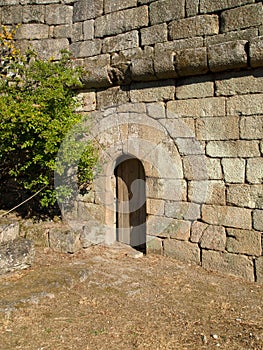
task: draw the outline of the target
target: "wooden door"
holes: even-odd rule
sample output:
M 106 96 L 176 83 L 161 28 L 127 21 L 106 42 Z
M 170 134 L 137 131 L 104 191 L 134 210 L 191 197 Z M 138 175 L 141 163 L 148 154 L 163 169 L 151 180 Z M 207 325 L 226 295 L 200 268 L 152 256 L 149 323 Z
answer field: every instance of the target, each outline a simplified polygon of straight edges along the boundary
M 129 244 L 137 249 L 145 252 L 146 242 L 146 205 L 145 172 L 142 164 L 138 159 L 132 158 L 121 163 L 115 170 L 117 194 L 117 240 L 126 244 Z

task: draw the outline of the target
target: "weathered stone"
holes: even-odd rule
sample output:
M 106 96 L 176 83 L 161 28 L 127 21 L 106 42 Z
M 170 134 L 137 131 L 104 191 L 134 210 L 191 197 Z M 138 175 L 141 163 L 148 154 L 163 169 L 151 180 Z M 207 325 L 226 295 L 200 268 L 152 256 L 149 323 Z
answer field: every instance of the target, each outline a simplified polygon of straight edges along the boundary
M 72 34 L 71 39 L 72 37 L 72 42 L 81 41 L 85 40 L 84 39 L 83 30 L 83 23 L 81 22 L 77 22 L 72 25 Z
M 179 201 L 185 201 L 186 199 L 186 183 L 184 180 L 176 179 L 165 179 L 151 178 L 147 178 L 146 185 L 147 183 L 146 190 L 146 196 L 150 198 L 159 199 Z
M 11 25 L 20 24 L 22 21 L 22 6 L 16 5 L 18 6 L 2 6 L 1 10 L 2 14 L 2 19 L 1 23 L 2 25 L 6 25 L 10 24 Z
M 163 240 L 161 238 L 148 236 L 146 238 L 146 250 L 147 254 L 155 254 L 162 255 L 163 251 L 163 247 L 162 244 Z
M 165 205 L 165 216 L 177 219 L 191 220 L 192 221 L 199 219 L 201 217 L 200 212 L 200 205 L 194 203 L 184 202 L 166 202 Z
M 187 17 L 189 17 L 197 15 L 199 11 L 199 0 L 186 0 L 186 13 Z
M 238 40 L 240 41 L 235 41 L 212 45 L 208 47 L 208 62 L 210 70 L 213 72 L 223 71 L 229 69 L 235 69 L 242 68 L 247 66 L 247 54 L 245 48 L 247 42 L 243 40 Z
M 194 222 L 193 223 L 191 229 L 190 241 L 194 243 L 199 243 L 202 236 L 204 232 L 208 226 L 209 225 L 202 222 L 196 221 Z
M 206 165 L 208 177 L 208 179 L 216 180 L 221 179 L 223 178 L 222 173 L 222 169 L 221 164 L 219 159 L 207 158 L 206 161 Z
M 88 20 L 83 22 L 83 30 L 84 40 L 90 40 L 94 39 L 94 20 Z
M 261 233 L 255 231 L 247 230 L 231 229 L 227 229 L 227 236 L 226 248 L 228 252 L 233 253 L 244 254 L 256 256 L 260 256 L 262 251 L 261 240 Z
M 159 216 L 164 215 L 164 206 L 165 202 L 162 200 L 147 198 L 146 206 L 147 210 L 147 213 L 150 214 Z
M 155 3 L 150 4 L 150 20 L 151 24 L 154 24 L 166 22 L 175 19 L 179 19 L 184 17 L 184 1 L 182 0 L 172 1 L 174 0 L 160 0 L 157 2 L 153 2 Z
M 245 179 L 245 166 L 246 164 L 244 159 L 236 158 L 227 158 L 222 159 L 222 164 L 224 176 L 225 181 L 228 183 L 244 183 Z
M 73 14 L 73 22 L 79 22 L 94 18 L 103 14 L 103 0 L 90 1 L 84 0 L 79 0 L 75 2 L 74 1 Z
M 221 34 L 206 37 L 205 40 L 205 46 L 209 46 L 221 43 L 236 41 L 242 40 L 249 41 L 254 38 L 258 36 L 258 32 L 257 28 L 251 28 L 237 31 L 233 31 Z
M 0 227 L 0 244 L 1 244 L 5 242 L 14 240 L 19 237 L 19 223 L 17 222 L 10 222 L 7 218 L 5 221 L 1 220 Z
M 23 23 L 33 23 L 31 22 L 38 23 L 44 23 L 45 17 L 45 7 L 41 5 L 29 5 L 23 7 Z
M 252 67 L 262 67 L 263 65 L 263 36 L 261 36 L 250 41 L 249 50 L 250 63 Z
M 49 247 L 49 242 L 48 237 L 49 229 L 54 226 L 54 221 L 52 222 L 45 222 L 47 221 L 39 222 L 34 222 L 33 220 L 25 219 L 27 220 L 23 220 L 20 224 L 20 237 L 22 237 L 33 242 L 35 247 Z
M 80 240 L 80 236 L 81 232 L 75 231 L 67 227 L 62 228 L 60 227 L 54 227 L 49 230 L 49 240 L 50 248 L 51 248 L 56 251 L 67 253 L 73 253 L 81 249 L 82 247 Z
M 89 41 L 76 42 L 70 45 L 70 50 L 75 57 L 78 58 L 82 58 L 94 56 L 100 54 L 101 50 L 102 43 L 100 40 L 96 39 L 97 40 L 87 40 Z
M 92 111 L 96 109 L 96 95 L 94 91 L 90 91 L 92 92 L 87 92 L 79 93 L 78 95 L 78 99 L 80 100 L 81 106 L 76 110 L 79 110 L 83 112 L 87 112 Z
M 150 58 L 143 58 L 139 59 L 136 59 L 131 61 L 131 68 L 130 66 L 132 80 L 137 81 L 152 81 L 156 79 L 153 64 L 153 60 Z
M 50 5 L 46 6 L 46 9 L 45 22 L 50 25 L 69 24 L 72 20 L 73 10 L 72 6 L 63 5 L 57 4 L 53 5 Z
M 247 162 L 247 167 L 246 178 L 248 182 L 253 184 L 255 183 L 262 184 L 263 180 L 263 159 L 261 156 L 260 158 L 248 159 Z
M 130 95 L 131 99 L 131 102 L 154 102 L 158 101 L 171 100 L 174 98 L 175 90 L 175 86 L 173 86 L 171 81 L 165 81 L 163 82 L 153 82 L 145 84 L 146 83 L 135 83 L 131 85 Z
M 255 1 L 253 0 L 221 0 L 217 1 L 211 0 L 200 0 L 200 12 L 203 13 L 215 12 L 217 11 L 240 6 L 250 3 L 252 3 Z
M 205 156 L 201 155 L 191 155 L 183 157 L 183 161 L 184 177 L 188 180 L 203 180 L 207 179 L 206 162 Z
M 210 270 L 217 271 L 224 274 L 229 274 L 246 279 L 247 280 L 253 282 L 254 280 L 253 261 L 246 257 L 245 256 L 226 253 L 207 250 L 202 250 L 202 265 L 205 269 Z
M 105 228 L 101 225 L 99 225 L 97 221 L 92 222 L 91 220 L 87 225 L 84 226 L 83 230 L 80 234 L 80 243 L 83 248 L 87 248 L 90 246 L 100 244 L 105 241 L 105 236 L 106 232 Z
M 151 117 L 155 119 L 161 119 L 165 118 L 166 114 L 165 108 L 165 104 L 162 102 L 152 102 L 154 103 L 149 103 L 146 105 L 147 109 L 147 114 Z
M 132 31 L 127 33 L 117 35 L 113 37 L 109 37 L 104 39 L 103 41 L 103 45 L 102 52 L 105 53 L 114 52 L 129 49 L 134 48 L 139 46 L 139 39 L 138 32 L 136 31 Z
M 119 87 L 112 87 L 108 89 L 100 91 L 97 92 L 97 108 L 100 109 L 111 106 L 118 105 L 125 103 L 127 103 L 129 100 L 127 92 L 123 89 Z
M 262 2 L 257 4 L 253 4 L 240 7 L 233 9 L 228 10 L 223 12 L 221 16 L 222 22 L 221 30 L 224 32 L 246 28 L 262 24 L 263 13 Z
M 253 228 L 260 231 L 263 231 L 263 210 L 257 210 L 253 211 Z
M 72 36 L 72 26 L 70 25 L 58 25 L 60 26 L 55 26 L 53 30 L 53 37 L 56 38 L 71 38 Z
M 263 116 L 254 116 L 256 117 L 250 116 L 252 117 L 242 117 L 240 123 L 240 135 L 242 139 L 262 139 L 263 135 Z M 263 108 L 262 111 L 263 113 Z
M 86 74 L 82 76 L 82 81 L 87 89 L 92 87 L 97 88 L 104 87 L 108 87 L 112 85 L 112 82 L 109 75 L 110 61 L 110 56 L 108 54 L 102 55 L 101 55 L 89 58 L 87 58 L 79 63 L 83 66 L 84 66 Z
M 105 0 L 104 6 L 104 10 L 106 14 L 107 13 L 118 11 L 127 8 L 132 7 L 136 7 L 137 5 L 137 0 L 114 0 L 116 1 L 109 0 Z
M 261 283 L 263 283 L 263 257 L 259 257 L 259 258 L 255 260 L 256 274 L 256 282 Z
M 163 238 L 168 236 L 168 235 L 165 231 L 170 224 L 173 220 L 172 218 L 169 218 L 152 215 L 148 215 L 147 217 L 147 221 L 146 230 L 147 235 L 152 236 L 156 236 L 161 237 Z
M 155 25 L 150 27 L 144 28 L 141 29 L 141 45 L 150 45 L 155 44 L 159 42 L 163 42 L 167 41 L 167 26 L 165 23 L 161 23 L 163 24 Z
M 209 225 L 203 232 L 202 236 L 200 240 L 200 244 L 201 248 L 209 249 L 213 250 L 224 251 L 226 246 L 226 236 L 225 229 L 221 226 L 217 226 Z
M 19 238 L 14 240 L 13 240 L 0 244 L 0 275 L 5 273 L 28 268 L 33 264 L 34 259 L 35 251 L 33 243 L 29 240 Z
M 110 13 L 104 16 L 98 17 L 95 20 L 95 37 L 101 37 L 118 34 L 126 32 L 143 27 L 148 26 L 148 6 L 143 6 L 137 8 L 129 9 L 121 11 Z
M 154 62 L 154 69 L 156 76 L 160 79 L 164 79 L 173 78 L 177 77 L 177 74 L 175 70 L 174 61 L 174 53 L 173 51 L 168 49 L 164 49 L 163 51 L 155 49 Z
M 194 119 L 192 118 L 185 118 L 179 119 L 181 118 L 176 118 L 172 119 L 160 119 L 160 123 L 164 126 L 171 136 L 171 137 L 176 138 L 180 137 L 187 138 L 193 138 L 194 136 Z M 170 112 L 168 116 L 171 116 Z
M 221 226 L 221 225 L 229 227 L 245 229 L 252 229 L 251 210 L 249 209 L 241 208 L 230 206 L 224 206 L 208 205 L 204 204 L 202 208 L 202 217 L 203 221 L 213 225 L 217 225 Z
M 203 38 L 201 37 L 191 37 L 193 38 L 188 38 L 171 41 L 166 42 L 162 43 L 157 43 L 155 46 L 155 51 L 161 53 L 166 50 L 174 52 L 186 49 L 201 48 L 203 45 Z
M 167 107 L 168 112 L 178 116 L 200 117 L 215 116 L 213 117 L 220 116 L 225 116 L 225 98 L 220 98 L 210 97 L 212 98 L 195 99 L 179 100 L 168 102 Z
M 19 27 L 16 33 L 16 39 L 20 40 L 23 39 L 47 39 L 49 36 L 49 26 L 48 26 L 44 24 L 24 24 L 20 26 Z
M 253 141 L 237 140 L 235 141 L 209 141 L 206 148 L 207 155 L 213 157 L 223 157 L 227 158 L 240 157 L 256 157 L 260 156 L 259 147 L 258 141 Z
M 182 155 L 201 155 L 205 153 L 205 144 L 199 141 L 198 141 L 194 138 L 177 138 L 176 137 L 175 142 L 179 150 L 179 153 Z
M 227 100 L 227 114 L 230 115 L 251 115 L 262 114 L 263 110 L 262 108 L 263 102 L 263 94 L 254 94 L 252 99 L 252 95 L 233 96 Z
M 239 72 L 231 72 L 223 73 L 217 76 L 215 83 L 216 89 L 216 95 L 221 96 L 228 96 L 240 94 L 249 94 L 263 92 L 263 69 L 257 69 L 251 75 L 251 71 Z
M 214 83 L 210 77 L 204 76 L 200 76 L 202 77 L 194 77 L 181 79 L 177 82 L 176 91 L 176 98 L 179 99 L 184 99 L 199 98 L 210 97 L 214 96 Z
M 196 244 L 189 242 L 184 241 L 180 241 L 173 239 L 166 239 L 163 241 L 164 249 L 164 255 L 174 258 L 187 263 L 200 264 L 200 251 L 197 244 Z
M 52 56 L 52 59 L 56 60 L 61 58 L 61 50 L 69 50 L 69 44 L 68 39 L 64 38 L 60 38 L 62 39 L 54 39 L 34 40 L 30 41 L 30 43 L 28 41 L 18 41 L 20 42 L 17 42 L 22 44 L 22 50 L 26 51 L 24 50 L 28 47 L 29 43 L 33 50 L 34 50 L 38 53 L 40 58 L 46 60 L 51 58 Z
M 194 202 L 204 204 L 202 203 L 210 204 L 223 205 L 226 203 L 225 194 L 225 185 L 223 181 L 211 180 L 202 181 L 204 180 L 200 181 L 190 181 L 188 188 L 188 194 L 189 200 Z
M 205 141 L 214 140 L 224 140 L 239 139 L 239 117 L 233 117 L 227 116 L 229 117 L 217 117 L 199 118 L 196 122 L 196 132 L 197 140 L 207 140 Z
M 218 34 L 219 30 L 219 25 L 218 16 L 214 15 L 203 15 L 199 16 L 183 19 L 171 22 L 168 27 L 169 31 L 169 38 L 172 40 L 197 36 L 209 35 Z
M 162 231 L 161 236 L 162 237 L 166 237 L 185 241 L 189 240 L 190 234 L 191 221 L 178 220 L 172 219 L 168 226 Z
M 175 52 L 174 65 L 175 63 L 175 69 L 179 76 L 184 76 L 204 74 L 208 71 L 207 58 L 207 49 L 203 47 L 201 48 L 187 49 Z
M 233 185 L 229 186 L 227 193 L 227 201 L 231 204 L 237 205 L 237 206 L 253 208 L 263 209 L 263 188 L 262 184 L 256 185 L 251 185 L 244 184 L 240 185 Z

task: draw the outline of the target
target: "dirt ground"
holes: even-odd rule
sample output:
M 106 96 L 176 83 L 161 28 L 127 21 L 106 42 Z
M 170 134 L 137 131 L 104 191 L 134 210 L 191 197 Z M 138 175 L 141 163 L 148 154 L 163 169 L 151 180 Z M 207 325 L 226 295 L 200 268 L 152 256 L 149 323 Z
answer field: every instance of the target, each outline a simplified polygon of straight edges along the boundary
M 74 349 L 78 350 L 145 349 L 157 350 L 176 349 L 230 349 L 242 350 L 263 349 L 263 286 L 246 282 L 242 280 L 205 271 L 197 266 L 190 266 L 169 258 L 151 255 L 136 259 L 131 257 L 129 248 L 118 245 L 111 248 L 100 246 L 87 249 L 73 255 L 55 253 L 48 249 L 37 250 L 35 263 L 32 268 L 0 277 L 0 350 L 22 349 L 27 350 L 55 350 Z

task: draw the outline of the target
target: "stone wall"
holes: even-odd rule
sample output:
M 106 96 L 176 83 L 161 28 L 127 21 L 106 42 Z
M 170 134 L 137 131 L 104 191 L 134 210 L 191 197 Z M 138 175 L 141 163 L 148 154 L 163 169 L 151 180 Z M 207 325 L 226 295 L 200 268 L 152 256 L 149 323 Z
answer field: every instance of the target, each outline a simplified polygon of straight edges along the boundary
M 96 123 L 92 133 L 102 146 L 104 162 L 96 190 L 86 198 L 80 197 L 75 206 L 74 221 L 92 216 L 87 224 L 96 236 L 98 228 L 89 224 L 92 220 L 96 222 L 103 222 L 106 236 L 108 231 L 114 230 L 114 169 L 117 159 L 126 154 L 137 157 L 144 165 L 146 177 L 147 209 L 147 249 L 192 263 L 200 264 L 206 268 L 236 275 L 252 281 L 263 282 L 262 232 L 263 228 L 263 140 L 263 15 L 262 1 L 250 0 L 85 0 L 0 0 L 1 23 L 7 25 L 20 24 L 17 33 L 17 40 L 23 51 L 29 44 L 45 58 L 57 58 L 60 49 L 68 49 L 73 53 L 76 63 L 85 67 L 87 72 L 83 79 L 86 88 L 80 92 L 83 112 L 87 112 Z M 110 233 L 110 239 L 114 239 L 114 233 Z

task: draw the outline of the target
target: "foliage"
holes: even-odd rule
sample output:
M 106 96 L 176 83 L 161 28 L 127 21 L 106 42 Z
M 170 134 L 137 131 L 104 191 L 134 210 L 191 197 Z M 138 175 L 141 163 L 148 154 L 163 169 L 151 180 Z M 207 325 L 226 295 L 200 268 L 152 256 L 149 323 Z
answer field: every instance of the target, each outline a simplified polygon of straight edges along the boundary
M 80 122 L 82 116 L 75 112 L 77 104 L 76 89 L 81 87 L 80 77 L 81 69 L 72 67 L 72 61 L 68 52 L 61 52 L 61 59 L 55 62 L 51 60 L 47 61 L 42 60 L 33 52 L 29 50 L 24 55 L 16 48 L 14 38 L 15 31 L 8 31 L 4 26 L 0 38 L 0 52 L 1 56 L 0 69 L 1 80 L 0 85 L 0 179 L 2 184 L 7 179 L 12 179 L 16 184 L 33 193 L 45 186 L 39 197 L 41 205 L 46 207 L 54 205 L 56 201 L 53 180 L 57 153 L 62 142 L 69 131 Z M 97 161 L 96 151 L 90 143 L 80 150 L 72 141 L 69 147 L 71 151 L 67 158 L 67 164 L 60 163 L 58 171 L 61 175 L 69 165 L 77 160 L 79 165 L 78 177 L 80 186 L 89 183 L 92 179 L 94 167 Z M 80 151 L 82 155 L 79 161 Z

